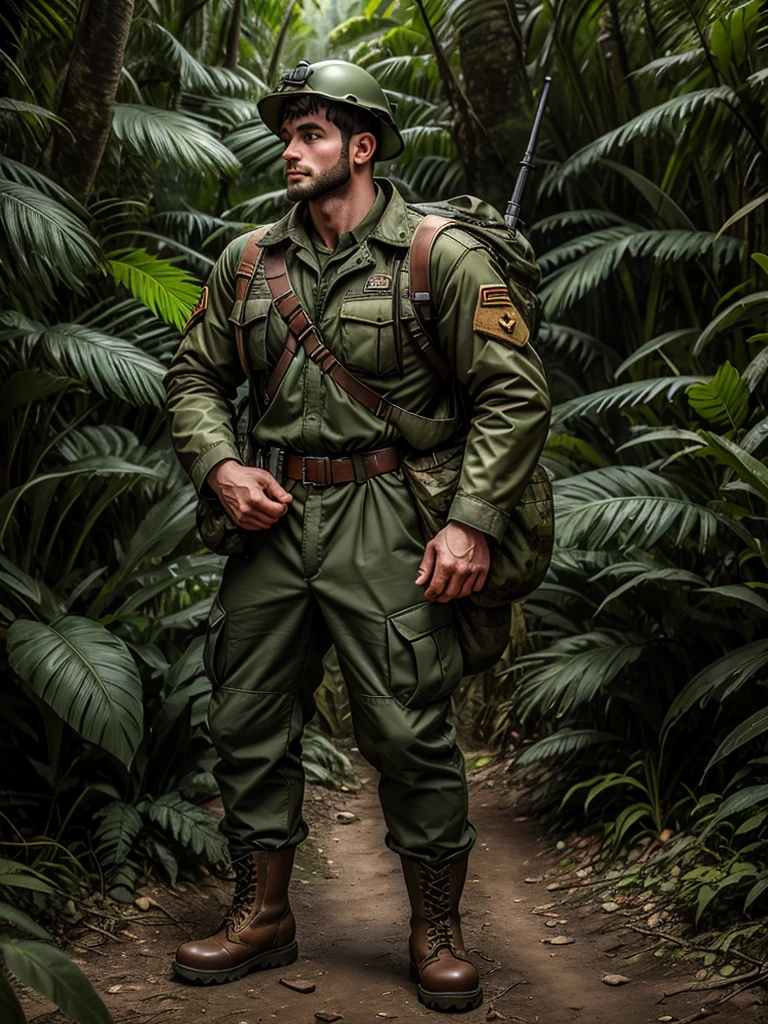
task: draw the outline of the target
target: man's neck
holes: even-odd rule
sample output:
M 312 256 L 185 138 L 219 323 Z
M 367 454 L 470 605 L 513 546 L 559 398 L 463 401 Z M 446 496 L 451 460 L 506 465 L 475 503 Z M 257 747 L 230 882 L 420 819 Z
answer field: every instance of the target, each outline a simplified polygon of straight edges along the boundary
M 331 250 L 335 250 L 342 234 L 353 229 L 362 222 L 371 209 L 376 199 L 376 188 L 371 177 L 359 181 L 351 180 L 340 188 L 316 200 L 309 200 L 308 206 L 313 225 L 323 244 Z

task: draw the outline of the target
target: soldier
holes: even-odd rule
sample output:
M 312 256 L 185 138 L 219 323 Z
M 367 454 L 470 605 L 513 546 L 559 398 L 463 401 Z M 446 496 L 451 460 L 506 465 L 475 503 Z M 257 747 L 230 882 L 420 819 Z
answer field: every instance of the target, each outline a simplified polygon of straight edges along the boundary
M 525 334 L 511 343 L 508 324 L 521 318 L 487 249 L 455 226 L 441 233 L 433 247 L 429 268 L 439 341 L 454 380 L 444 381 L 424 354 L 404 271 L 418 220 L 389 180 L 373 178 L 374 159 L 392 160 L 404 147 L 386 96 L 370 74 L 344 61 L 299 64 L 258 106 L 264 122 L 282 141 L 290 212 L 262 235 L 260 258 L 244 299 L 235 299 L 235 279 L 248 236 L 233 241 L 217 262 L 165 380 L 174 447 L 200 494 L 216 495 L 233 522 L 251 532 L 248 551 L 228 558 L 206 636 L 205 659 L 213 690 L 208 724 L 220 760 L 216 769 L 236 878 L 232 907 L 216 935 L 179 946 L 174 969 L 187 980 L 222 982 L 296 960 L 297 946 L 288 890 L 295 848 L 308 834 L 302 814 L 301 736 L 314 711 L 313 693 L 323 677 L 322 657 L 333 642 L 346 684 L 358 749 L 378 772 L 388 846 L 400 856 L 412 910 L 410 951 L 421 1002 L 437 1010 L 472 1008 L 483 1000 L 477 971 L 465 952 L 460 926 L 459 901 L 476 832 L 468 820 L 464 764 L 447 715 L 463 667 L 449 602 L 482 589 L 489 568 L 489 544 L 497 543 L 540 454 L 548 428 L 549 402 L 544 371 Z M 465 432 L 466 454 L 447 524 L 426 546 L 400 466 L 404 451 L 431 449 Z M 287 343 L 286 300 L 272 301 L 276 283 L 293 289 L 330 353 L 398 416 L 379 415 L 329 372 L 335 360 Z M 235 324 L 242 325 L 259 406 L 252 442 L 264 456 L 260 466 L 244 466 L 232 427 L 232 400 L 244 377 L 235 342 Z M 456 389 L 464 394 L 468 413 L 455 411 Z

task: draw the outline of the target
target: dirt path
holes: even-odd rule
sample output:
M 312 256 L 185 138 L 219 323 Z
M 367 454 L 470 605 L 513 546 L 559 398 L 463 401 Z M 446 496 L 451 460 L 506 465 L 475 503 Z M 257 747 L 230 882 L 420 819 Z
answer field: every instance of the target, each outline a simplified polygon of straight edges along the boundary
M 398 858 L 383 846 L 384 829 L 373 777 L 356 793 L 311 792 L 306 805 L 316 848 L 305 843 L 292 886 L 292 901 L 298 924 L 300 959 L 291 967 L 253 974 L 229 985 L 203 988 L 174 981 L 170 969 L 174 946 L 188 936 L 206 934 L 217 925 L 226 891 L 217 883 L 184 887 L 184 893 L 156 887 L 148 891 L 160 905 L 126 923 L 118 941 L 105 941 L 96 952 L 71 951 L 94 982 L 119 1024 L 313 1024 L 317 1010 L 342 1014 L 344 1024 L 374 1024 L 387 1019 L 405 1023 L 444 1019 L 420 1005 L 408 976 L 407 931 L 409 913 Z M 468 1024 L 502 1019 L 523 1024 L 643 1024 L 692 1018 L 720 992 L 686 993 L 660 1002 L 665 992 L 691 982 L 698 964 L 671 965 L 652 956 L 647 940 L 600 911 L 549 909 L 568 923 L 548 928 L 546 912 L 532 913 L 533 907 L 565 897 L 546 890 L 546 882 L 525 883 L 553 865 L 556 856 L 531 822 L 517 820 L 508 795 L 482 785 L 472 788 L 472 818 L 481 836 L 472 857 L 464 905 L 465 937 L 483 978 L 486 999 L 482 1007 L 459 1017 Z M 768 1009 L 758 988 L 715 1010 L 718 1024 L 767 1024 Z M 31 1000 L 26 1006 L 30 1022 L 52 1024 L 62 1019 Z M 311 980 L 316 991 L 302 995 L 279 984 L 280 977 Z M 600 981 L 606 973 L 629 976 L 630 983 L 613 989 Z M 559 934 L 574 940 L 573 944 L 554 946 L 541 942 Z M 342 825 L 335 816 L 346 810 L 358 819 Z

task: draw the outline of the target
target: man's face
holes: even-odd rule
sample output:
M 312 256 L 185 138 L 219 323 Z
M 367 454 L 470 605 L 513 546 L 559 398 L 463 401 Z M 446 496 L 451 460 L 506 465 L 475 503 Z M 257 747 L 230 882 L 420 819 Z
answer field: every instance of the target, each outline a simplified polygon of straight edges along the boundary
M 349 140 L 344 140 L 339 128 L 327 120 L 325 108 L 314 113 L 300 116 L 284 123 L 280 135 L 286 146 L 282 155 L 286 163 L 285 173 L 288 198 L 294 201 L 317 199 L 345 185 L 350 179 Z

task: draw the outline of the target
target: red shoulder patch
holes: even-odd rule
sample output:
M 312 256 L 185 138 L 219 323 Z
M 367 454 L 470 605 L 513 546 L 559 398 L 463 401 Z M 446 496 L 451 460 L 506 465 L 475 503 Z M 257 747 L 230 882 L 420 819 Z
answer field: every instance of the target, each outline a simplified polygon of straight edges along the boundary
M 208 286 L 204 286 L 197 304 L 195 308 L 192 312 L 184 328 L 183 334 L 185 337 L 193 327 L 204 319 L 209 301 L 209 290 Z

